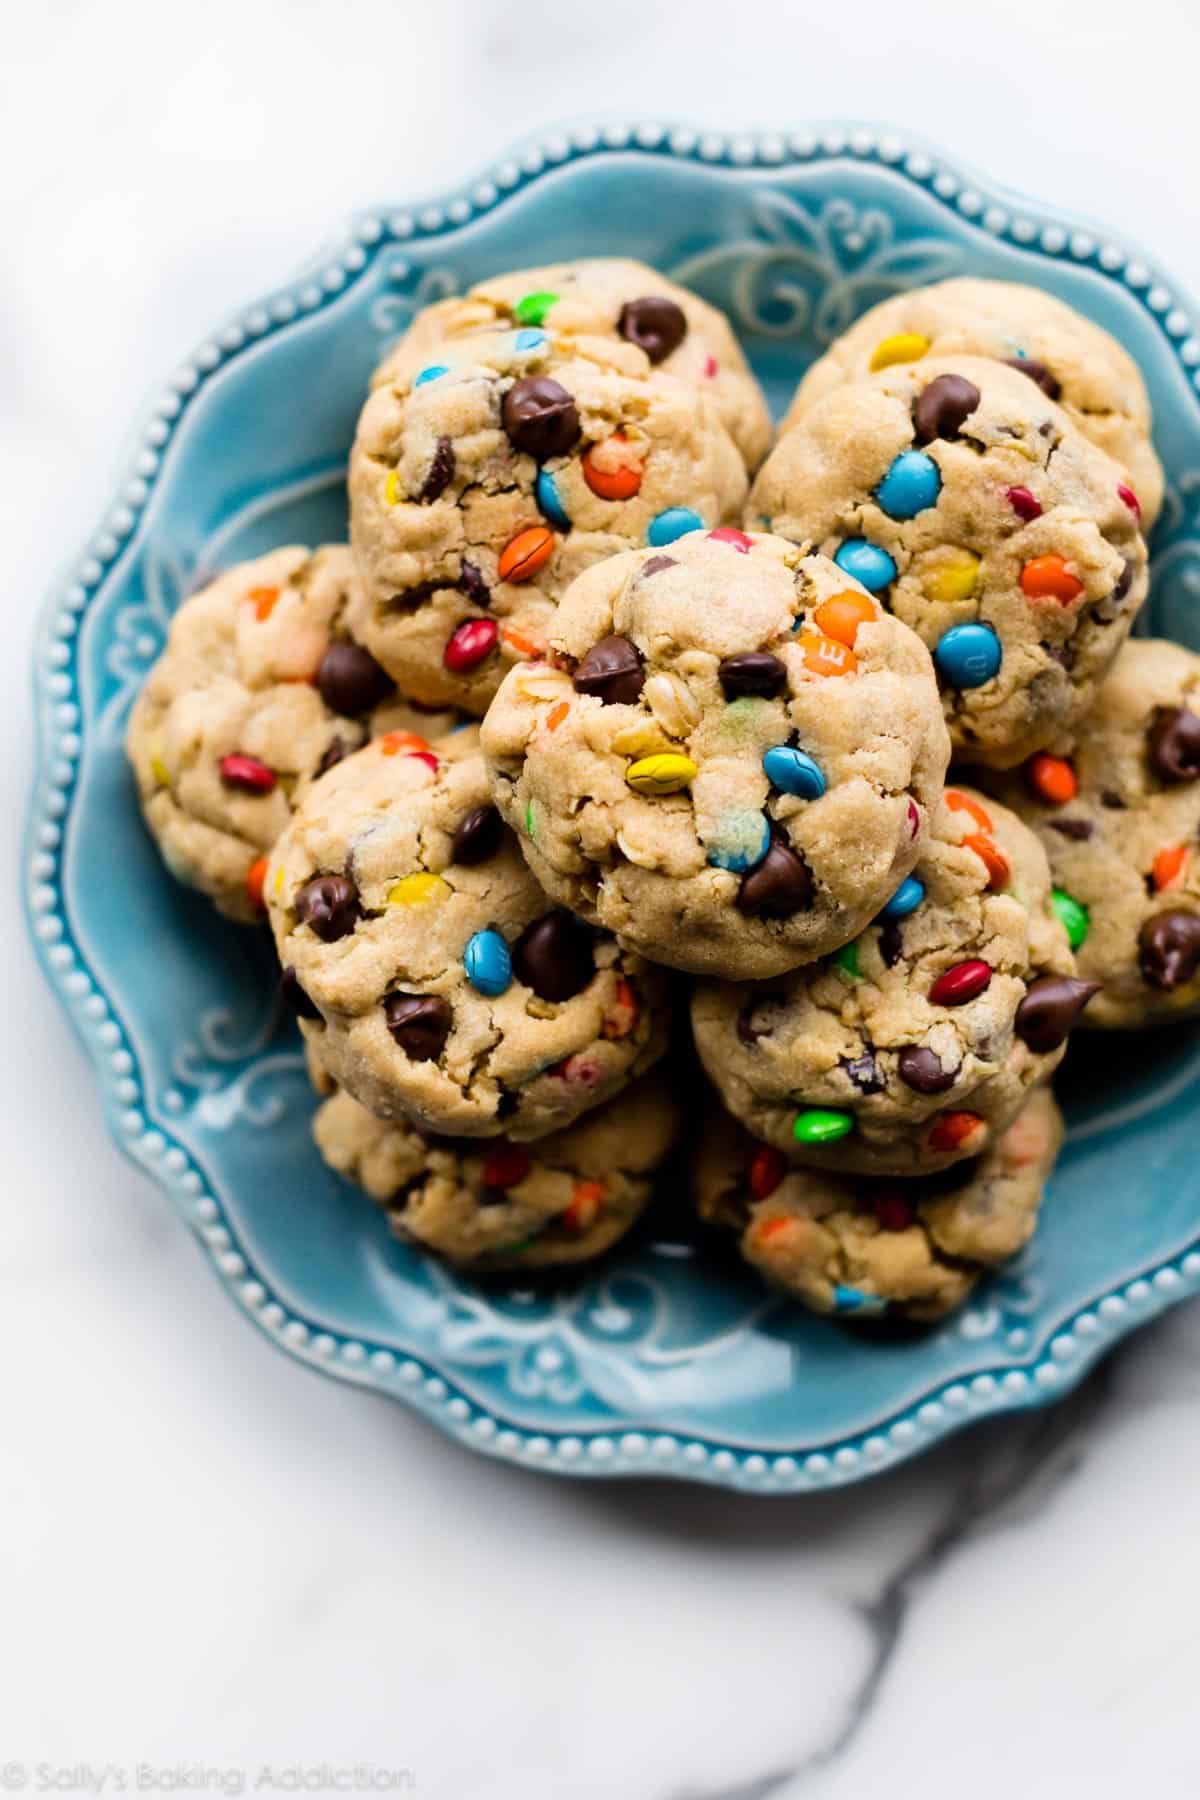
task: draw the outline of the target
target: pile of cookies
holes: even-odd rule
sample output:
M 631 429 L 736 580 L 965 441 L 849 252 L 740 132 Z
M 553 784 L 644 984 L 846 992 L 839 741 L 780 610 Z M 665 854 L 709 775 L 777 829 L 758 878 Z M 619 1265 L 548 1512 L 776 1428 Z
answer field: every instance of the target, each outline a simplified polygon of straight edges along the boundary
M 183 605 L 130 721 L 129 748 L 148 825 L 169 868 L 238 920 L 268 919 L 321 1100 L 313 1129 L 325 1161 L 373 1195 L 407 1241 L 480 1272 L 580 1263 L 612 1246 L 653 1199 L 655 1176 L 681 1138 L 680 1092 L 686 1088 L 694 1206 L 772 1282 L 820 1313 L 937 1319 L 1030 1236 L 1063 1129 L 1048 1083 L 1074 1025 L 1127 1029 L 1200 1011 L 1200 660 L 1175 644 L 1125 640 L 1148 589 L 1147 530 L 1163 498 L 1143 380 L 1118 343 L 1048 294 L 968 279 L 897 295 L 861 318 L 804 377 L 775 442 L 763 398 L 724 316 L 641 264 L 599 259 L 501 276 L 424 311 L 374 376 L 350 459 L 351 546 L 285 548 L 228 572 Z M 714 1091 L 697 1099 L 692 1042 Z

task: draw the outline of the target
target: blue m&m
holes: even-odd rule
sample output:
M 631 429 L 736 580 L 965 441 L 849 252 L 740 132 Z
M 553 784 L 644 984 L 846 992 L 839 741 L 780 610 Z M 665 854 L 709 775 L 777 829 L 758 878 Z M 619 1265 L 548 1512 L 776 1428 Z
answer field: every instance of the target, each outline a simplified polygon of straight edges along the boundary
M 908 450 L 897 455 L 877 489 L 875 496 L 881 509 L 892 519 L 909 520 L 936 503 L 941 487 L 941 476 L 937 465 L 931 457 L 918 450 Z
M 785 793 L 809 799 L 818 799 L 826 792 L 826 780 L 817 762 L 805 752 L 792 746 L 771 747 L 763 756 L 763 769 L 772 786 Z
M 986 683 L 996 675 L 1002 663 L 1002 649 L 998 636 L 991 627 L 976 623 L 965 623 L 950 628 L 940 639 L 934 651 L 934 660 L 939 673 L 950 686 L 960 689 L 975 688 Z
M 498 931 L 489 928 L 475 933 L 467 943 L 463 957 L 464 966 L 469 980 L 476 990 L 490 997 L 498 996 L 506 991 L 512 980 L 511 955 L 506 941 Z
M 528 352 L 541 348 L 547 341 L 547 336 L 545 332 L 536 328 L 530 327 L 521 329 L 516 333 L 514 341 L 515 349 L 519 352 Z
M 903 919 L 915 911 L 925 898 L 926 890 L 922 882 L 915 877 L 909 876 L 900 885 L 880 912 L 877 918 L 893 921 Z
M 563 506 L 554 477 L 544 466 L 539 471 L 535 481 L 535 496 L 538 507 L 545 518 L 558 529 L 564 531 L 569 530 L 571 521 Z
M 449 372 L 449 365 L 434 364 L 423 367 L 414 378 L 412 385 L 414 389 L 443 376 Z
M 897 578 L 897 565 L 888 552 L 864 539 L 848 539 L 838 549 L 833 560 L 842 571 L 872 593 L 880 592 Z
M 736 873 L 741 873 L 756 866 L 764 859 L 771 845 L 770 825 L 766 816 L 760 812 L 726 814 L 720 821 L 715 835 L 706 841 L 706 857 L 710 865 Z
M 704 521 L 694 510 L 684 507 L 671 507 L 657 514 L 647 529 L 647 543 L 653 547 L 663 547 L 689 532 L 704 529 Z

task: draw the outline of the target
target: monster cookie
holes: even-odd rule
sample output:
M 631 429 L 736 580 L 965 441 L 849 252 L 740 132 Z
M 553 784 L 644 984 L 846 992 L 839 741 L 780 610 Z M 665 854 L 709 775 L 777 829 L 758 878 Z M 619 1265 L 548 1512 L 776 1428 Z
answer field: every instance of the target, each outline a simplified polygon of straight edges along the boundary
M 543 653 L 556 601 L 568 582 L 595 561 L 636 544 L 663 545 L 686 530 L 738 518 L 748 488 L 745 468 L 710 396 L 648 362 L 645 351 L 625 339 L 552 338 L 538 327 L 477 332 L 413 372 L 401 350 L 382 366 L 360 420 L 350 468 L 352 538 L 367 599 L 363 641 L 405 691 L 428 704 L 451 704 L 482 715 L 511 664 Z
M 944 774 L 948 747 L 927 652 L 913 635 L 825 559 L 806 556 L 783 540 L 726 529 L 691 534 L 663 550 L 620 555 L 583 575 L 564 598 L 552 630 L 553 658 L 510 673 L 482 728 L 495 797 L 546 891 L 646 955 L 680 968 L 747 978 L 769 976 L 832 950 L 862 927 L 913 865 Z
M 1144 383 L 1132 358 L 1113 337 L 1054 296 L 1028 286 L 962 277 L 897 295 L 866 312 L 805 374 L 782 426 L 786 432 L 812 403 L 843 383 L 891 366 L 918 363 L 926 357 L 980 356 L 1005 362 L 1031 380 L 1062 407 L 1077 427 L 1127 471 L 1148 531 L 1163 500 L 1163 474 L 1151 442 L 1151 410 Z
M 561 348 L 577 341 L 619 342 L 642 353 L 642 369 L 657 367 L 708 392 L 751 474 L 763 458 L 771 440 L 771 423 L 765 400 L 723 313 L 640 262 L 618 258 L 595 258 L 495 276 L 475 285 L 466 296 L 435 303 L 420 314 L 398 349 L 405 368 L 412 374 L 437 362 L 441 350 L 461 355 L 475 335 L 498 330 L 544 332 Z
M 727 1106 L 757 1137 L 810 1163 L 844 1173 L 923 1175 L 982 1152 L 1015 1116 L 1030 1089 L 1050 1076 L 1096 984 L 1077 978 L 1067 935 L 1052 905 L 1047 860 L 1035 835 L 1005 808 L 963 789 L 950 789 L 914 875 L 901 884 L 869 929 L 829 959 L 764 987 L 702 982 L 692 996 L 693 1029 L 700 1056 Z
M 1161 640 L 1129 640 L 1098 692 L 1097 701 L 1075 746 L 1058 755 L 1038 754 L 997 789 L 1037 832 L 1047 852 L 1056 890 L 1055 900 L 1074 944 L 1080 974 L 1104 983 L 1085 1018 L 1089 1026 L 1127 1028 L 1148 1025 L 1200 1012 L 1200 658 L 1181 646 Z
M 573 1124 L 528 1146 L 496 1139 L 486 1143 L 430 1137 L 407 1121 L 377 1119 L 344 1091 L 327 1100 L 316 1112 L 313 1135 L 326 1162 L 385 1206 L 396 1235 L 457 1265 L 483 1270 L 550 1267 L 587 1261 L 603 1253 L 625 1234 L 652 1198 L 652 1174 L 669 1153 L 677 1128 L 676 1110 L 663 1083 L 651 1077 Z
M 963 1302 L 982 1273 L 1018 1253 L 1034 1231 L 1045 1184 L 1063 1138 L 1062 1118 L 1047 1086 L 1035 1088 L 1010 1126 L 991 1140 L 980 1157 L 921 1180 L 855 1178 L 792 1165 L 777 1148 L 755 1142 L 728 1114 L 717 1112 L 710 1120 L 693 1167 L 693 1189 L 700 1214 L 709 1222 L 738 1233 L 742 1255 L 771 1282 L 816 1312 L 860 1319 L 885 1313 L 924 1322 L 938 1320 Z
M 310 552 L 288 547 L 229 570 L 184 603 L 172 621 L 167 648 L 152 670 L 132 710 L 127 744 L 147 822 L 169 868 L 177 877 L 211 896 L 221 910 L 240 920 L 260 916 L 263 859 L 283 829 L 307 780 L 409 712 L 392 682 L 353 634 L 361 602 L 350 551 L 341 545 Z M 449 721 L 430 721 L 431 730 Z
M 934 654 L 955 751 L 966 760 L 1007 768 L 1043 747 L 1083 718 L 1147 591 L 1146 549 L 1125 471 L 1079 432 L 1035 382 L 997 361 L 930 357 L 837 387 L 807 407 L 764 464 L 752 494 L 748 518 L 831 556 L 916 631 Z
M 477 731 L 473 726 L 429 747 L 400 733 L 378 739 L 313 783 L 271 857 L 264 887 L 289 997 L 330 1076 L 381 1117 L 409 1116 L 428 1130 L 466 1136 L 541 1137 L 607 1099 L 656 1060 L 664 1048 L 668 1021 L 665 977 L 545 899 L 488 796 Z

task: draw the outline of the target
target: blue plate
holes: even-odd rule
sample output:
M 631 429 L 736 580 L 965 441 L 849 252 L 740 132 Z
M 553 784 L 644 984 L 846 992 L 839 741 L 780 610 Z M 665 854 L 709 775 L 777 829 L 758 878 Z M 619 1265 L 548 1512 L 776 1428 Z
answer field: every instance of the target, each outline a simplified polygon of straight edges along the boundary
M 735 139 L 658 126 L 583 127 L 523 148 L 464 190 L 409 210 L 364 216 L 338 249 L 216 331 L 162 388 L 101 528 L 48 604 L 37 651 L 40 762 L 28 839 L 28 900 L 33 934 L 48 975 L 91 1054 L 117 1141 L 156 1180 L 200 1239 L 233 1303 L 290 1353 L 343 1379 L 401 1396 L 467 1444 L 528 1466 L 583 1474 L 659 1472 L 759 1491 L 792 1491 L 854 1480 L 914 1453 L 968 1419 L 1061 1395 L 1115 1338 L 1200 1286 L 1198 1037 L 1188 1029 L 1084 1043 L 1065 1075 L 1072 1134 L 1033 1246 L 940 1330 L 880 1346 L 763 1294 L 747 1272 L 709 1259 L 669 1210 L 603 1269 L 553 1288 L 481 1287 L 395 1244 L 372 1205 L 326 1172 L 309 1141 L 311 1106 L 296 1039 L 274 1023 L 271 958 L 262 934 L 230 927 L 164 873 L 141 825 L 121 745 L 128 709 L 181 598 L 216 568 L 283 542 L 324 540 L 345 533 L 343 469 L 370 369 L 417 308 L 495 270 L 592 252 L 623 252 L 662 266 L 730 311 L 777 409 L 810 359 L 869 304 L 899 288 L 965 272 L 1032 282 L 1057 293 L 1121 337 L 1147 374 L 1170 491 L 1155 545 L 1152 627 L 1200 648 L 1200 346 L 1188 301 L 1140 255 L 1091 225 L 1051 214 L 959 171 L 936 152 L 853 126 Z

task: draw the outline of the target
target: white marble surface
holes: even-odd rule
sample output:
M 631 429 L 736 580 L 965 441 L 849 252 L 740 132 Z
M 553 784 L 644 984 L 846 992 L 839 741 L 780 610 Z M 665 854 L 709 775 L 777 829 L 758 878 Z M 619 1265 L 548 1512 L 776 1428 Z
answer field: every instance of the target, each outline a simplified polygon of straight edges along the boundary
M 761 1502 L 659 1485 L 560 1485 L 473 1460 L 392 1405 L 326 1384 L 284 1359 L 234 1315 L 160 1197 L 110 1149 L 83 1059 L 34 969 L 13 911 L 16 837 L 29 770 L 26 644 L 35 602 L 104 499 L 115 452 L 147 388 L 219 315 L 296 264 L 351 207 L 406 198 L 468 172 L 514 135 L 582 111 L 686 115 L 716 125 L 800 125 L 815 108 L 923 130 L 1000 177 L 1098 215 L 1162 253 L 1200 291 L 1192 199 L 1200 16 L 1188 0 L 1066 0 L 1032 11 L 995 0 L 859 1 L 851 23 L 844 8 L 611 0 L 605 8 L 390 0 L 210 0 L 201 8 L 46 0 L 7 14 L 0 87 L 0 444 L 7 554 L 6 746 L 0 773 L 8 830 L 10 924 L 0 944 L 9 1039 L 0 1107 L 6 1165 L 0 1289 L 4 1456 L 0 1471 L 0 1787 L 14 1758 L 38 1792 L 55 1769 L 72 1792 L 112 1764 L 106 1791 L 137 1788 L 141 1763 L 176 1783 L 197 1763 L 259 1783 L 262 1765 L 356 1763 L 413 1774 L 415 1793 L 461 1800 L 621 1795 L 623 1800 L 908 1796 L 1190 1795 L 1200 1787 L 1195 1711 L 1200 1561 L 1195 1532 L 1200 1311 L 1187 1307 L 1142 1336 L 1057 1412 L 991 1426 L 872 1486 L 812 1500 Z

